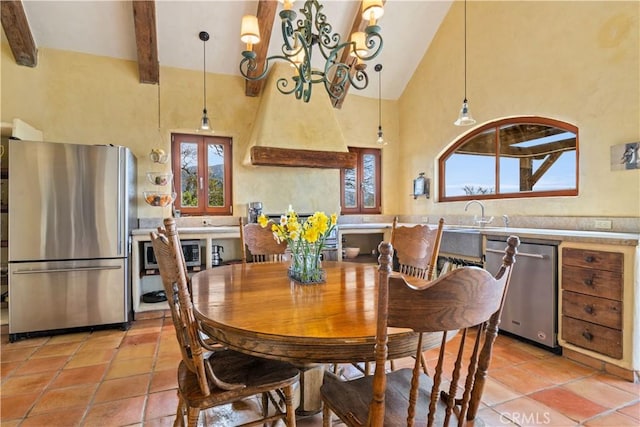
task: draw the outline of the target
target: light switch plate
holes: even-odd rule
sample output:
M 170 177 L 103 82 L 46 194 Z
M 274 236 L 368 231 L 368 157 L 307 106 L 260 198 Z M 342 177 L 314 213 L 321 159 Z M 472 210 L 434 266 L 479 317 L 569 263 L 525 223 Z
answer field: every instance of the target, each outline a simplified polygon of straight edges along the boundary
M 594 227 L 597 229 L 601 229 L 610 230 L 612 227 L 612 221 L 610 220 L 595 220 L 595 222 Z

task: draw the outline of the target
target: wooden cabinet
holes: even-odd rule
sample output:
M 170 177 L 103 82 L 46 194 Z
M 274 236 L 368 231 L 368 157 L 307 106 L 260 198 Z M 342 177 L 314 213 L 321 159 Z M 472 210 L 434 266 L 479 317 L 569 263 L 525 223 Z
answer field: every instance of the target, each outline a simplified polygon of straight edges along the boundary
M 569 343 L 617 359 L 623 359 L 623 321 L 624 253 L 576 248 L 562 248 L 562 338 Z

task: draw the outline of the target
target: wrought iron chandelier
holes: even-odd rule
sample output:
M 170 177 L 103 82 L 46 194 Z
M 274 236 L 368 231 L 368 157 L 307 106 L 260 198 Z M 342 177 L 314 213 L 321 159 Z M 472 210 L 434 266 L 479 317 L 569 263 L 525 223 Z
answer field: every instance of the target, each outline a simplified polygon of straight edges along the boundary
M 340 34 L 334 33 L 331 25 L 322 11 L 323 5 L 316 0 L 306 0 L 300 11 L 305 18 L 296 20 L 297 14 L 291 9 L 293 0 L 284 0 L 284 7 L 280 14 L 283 40 L 282 55 L 276 55 L 266 58 L 263 70 L 257 70 L 256 54 L 252 49 L 252 45 L 260 42 L 260 37 L 257 18 L 251 15 L 244 16 L 242 21 L 241 40 L 248 46 L 242 53 L 243 58 L 240 63 L 240 72 L 246 80 L 259 80 L 267 77 L 271 61 L 282 60 L 290 63 L 295 70 L 292 78 L 280 77 L 276 83 L 277 89 L 284 94 L 295 94 L 296 98 L 309 103 L 313 85 L 322 83 L 332 100 L 339 100 L 345 97 L 349 85 L 359 90 L 366 88 L 369 82 L 365 62 L 375 58 L 382 49 L 383 41 L 377 21 L 384 13 L 383 0 L 362 0 L 362 17 L 369 22 L 364 32 L 354 32 L 348 41 L 343 41 Z M 324 69 L 312 69 L 311 65 L 314 45 L 325 59 Z M 349 54 L 346 61 L 342 60 L 345 49 Z

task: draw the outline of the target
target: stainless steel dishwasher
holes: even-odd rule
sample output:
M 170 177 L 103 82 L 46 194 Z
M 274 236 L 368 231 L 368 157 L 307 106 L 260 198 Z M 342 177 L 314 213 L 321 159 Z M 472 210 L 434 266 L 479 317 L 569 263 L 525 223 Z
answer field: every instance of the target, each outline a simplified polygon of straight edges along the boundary
M 558 325 L 557 316 L 558 308 L 557 297 L 558 293 L 557 266 L 557 246 L 559 242 L 554 241 L 534 240 L 521 239 L 514 267 L 501 318 L 500 330 L 523 338 L 555 352 L 561 352 L 557 340 Z M 506 236 L 488 236 L 485 251 L 485 264 L 488 271 L 495 273 L 501 264 L 506 244 Z

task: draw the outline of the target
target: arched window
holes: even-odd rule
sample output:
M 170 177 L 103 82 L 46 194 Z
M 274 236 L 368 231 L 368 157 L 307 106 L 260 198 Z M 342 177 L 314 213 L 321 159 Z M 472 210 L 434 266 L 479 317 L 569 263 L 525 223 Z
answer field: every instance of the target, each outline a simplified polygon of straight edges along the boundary
M 469 132 L 453 143 L 439 159 L 438 163 L 439 175 L 439 201 L 447 201 L 528 197 L 573 196 L 578 195 L 578 128 L 573 125 L 553 119 L 538 117 L 515 117 L 491 122 Z

